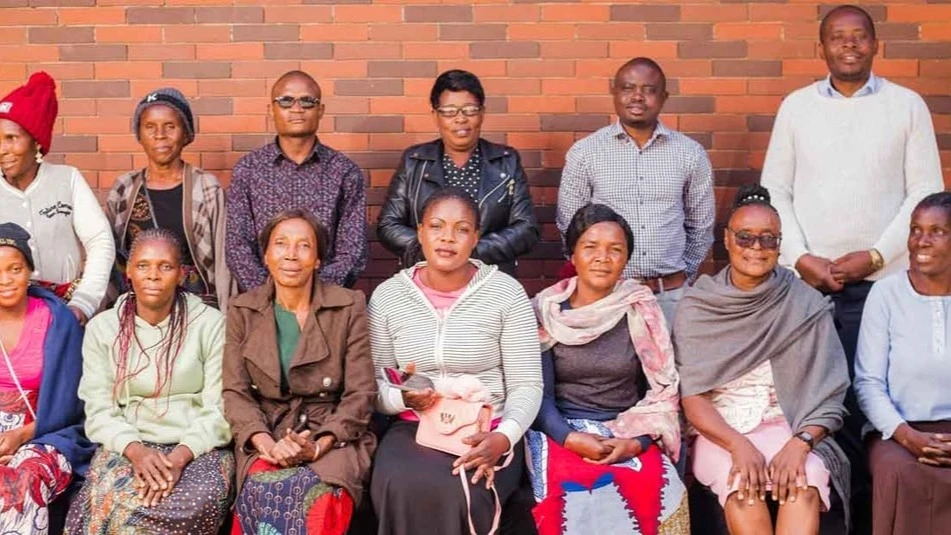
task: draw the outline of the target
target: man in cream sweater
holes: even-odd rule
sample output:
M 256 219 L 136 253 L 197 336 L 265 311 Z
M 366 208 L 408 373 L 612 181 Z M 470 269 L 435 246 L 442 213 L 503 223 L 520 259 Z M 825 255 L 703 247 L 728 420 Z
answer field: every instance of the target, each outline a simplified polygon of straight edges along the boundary
M 832 9 L 821 22 L 819 50 L 829 69 L 827 78 L 791 93 L 781 105 L 773 129 L 762 175 L 762 184 L 768 188 L 782 221 L 781 262 L 797 271 L 804 281 L 832 297 L 836 322 L 847 355 L 850 375 L 854 374 L 854 355 L 864 302 L 873 281 L 908 267 L 906 242 L 911 211 L 923 196 L 943 189 L 938 148 L 928 107 L 918 93 L 872 74 L 872 62 L 879 49 L 874 24 L 867 11 L 848 5 Z M 864 421 L 851 388 L 845 402 L 851 414 L 840 434 L 840 443 L 852 459 L 855 520 L 859 531 L 870 512 L 855 509 L 855 505 L 869 499 L 862 484 L 867 478 L 860 434 Z

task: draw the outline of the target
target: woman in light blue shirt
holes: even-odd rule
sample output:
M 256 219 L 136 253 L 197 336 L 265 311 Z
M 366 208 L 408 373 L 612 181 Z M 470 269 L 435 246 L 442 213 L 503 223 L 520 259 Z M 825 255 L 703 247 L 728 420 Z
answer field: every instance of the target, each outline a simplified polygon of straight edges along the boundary
M 876 432 L 868 441 L 868 453 L 874 488 L 874 535 L 936 534 L 951 523 L 951 448 L 951 323 L 948 316 L 951 311 L 951 192 L 931 194 L 919 203 L 912 214 L 908 244 L 910 266 L 907 272 L 895 274 L 876 283 L 869 294 L 865 307 L 857 349 L 855 387 L 860 407 Z

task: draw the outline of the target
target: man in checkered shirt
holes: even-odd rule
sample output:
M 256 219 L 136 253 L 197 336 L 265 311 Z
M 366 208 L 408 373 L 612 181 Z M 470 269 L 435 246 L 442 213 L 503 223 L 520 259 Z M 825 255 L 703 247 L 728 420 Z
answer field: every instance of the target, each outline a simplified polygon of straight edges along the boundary
M 612 90 L 618 122 L 597 131 L 576 143 L 568 152 L 560 186 L 556 222 L 559 231 L 564 235 L 575 212 L 588 203 L 603 203 L 624 217 L 634 232 L 634 247 L 623 276 L 641 280 L 655 292 L 669 324 L 686 285 L 694 279 L 713 242 L 715 207 L 711 164 L 702 146 L 690 138 L 663 125 L 657 118 L 668 96 L 665 75 L 657 63 L 647 58 L 634 58 L 620 67 L 614 79 Z

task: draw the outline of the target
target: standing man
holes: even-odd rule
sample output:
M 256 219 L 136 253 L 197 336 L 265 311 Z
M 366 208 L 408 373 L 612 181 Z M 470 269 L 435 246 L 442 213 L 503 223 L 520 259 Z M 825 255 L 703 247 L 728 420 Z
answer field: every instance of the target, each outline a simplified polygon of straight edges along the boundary
M 628 278 L 638 278 L 655 292 L 669 325 L 687 283 L 693 280 L 713 241 L 712 231 L 715 213 L 711 164 L 702 146 L 690 138 L 663 125 L 657 118 L 668 96 L 665 76 L 660 66 L 649 58 L 637 57 L 621 66 L 615 76 L 612 91 L 618 121 L 577 142 L 567 154 L 559 191 L 556 222 L 559 231 L 564 235 L 575 212 L 588 203 L 605 204 L 624 217 L 634 232 L 634 248 L 622 276 Z
M 821 21 L 819 51 L 830 72 L 826 78 L 790 94 L 782 103 L 776 118 L 762 174 L 762 184 L 769 189 L 784 226 L 780 262 L 796 269 L 804 281 L 833 298 L 834 313 L 852 377 L 857 338 L 865 300 L 874 280 L 907 268 L 908 254 L 906 244 L 911 210 L 925 195 L 943 190 L 939 155 L 930 113 L 923 99 L 913 91 L 872 74 L 872 64 L 878 48 L 874 24 L 868 13 L 859 7 L 845 4 L 830 11 Z M 851 458 L 853 481 L 853 516 L 860 533 L 868 528 L 862 524 L 870 520 L 868 476 L 860 432 L 865 421 L 851 388 L 845 401 L 850 414 L 836 439 Z
M 321 144 L 316 134 L 324 111 L 320 87 L 310 75 L 300 71 L 292 71 L 283 75 L 275 82 L 271 92 L 271 111 L 277 134 L 275 141 L 247 154 L 236 164 L 227 197 L 226 262 L 237 280 L 240 291 L 247 291 L 265 282 L 267 276 L 257 239 L 259 233 L 272 217 L 285 210 L 297 208 L 308 210 L 317 216 L 330 234 L 330 242 L 325 261 L 319 268 L 318 275 L 321 280 L 345 286 L 352 286 L 366 265 L 368 248 L 366 238 L 366 200 L 363 174 L 356 164 L 341 153 Z

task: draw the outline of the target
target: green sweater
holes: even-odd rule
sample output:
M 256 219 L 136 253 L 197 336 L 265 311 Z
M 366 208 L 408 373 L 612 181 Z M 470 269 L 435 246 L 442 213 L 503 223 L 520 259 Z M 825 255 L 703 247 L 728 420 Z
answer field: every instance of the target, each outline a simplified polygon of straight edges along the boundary
M 159 396 L 152 395 L 157 385 L 156 349 L 168 326 L 168 317 L 155 327 L 140 318 L 135 317 L 136 333 L 152 364 L 143 366 L 144 357 L 134 341 L 130 349 L 130 371 L 143 367 L 141 372 L 126 382 L 114 401 L 113 393 L 116 377 L 116 360 L 118 352 L 119 312 L 128 294 L 120 296 L 115 308 L 102 312 L 88 323 L 83 344 L 83 375 L 79 388 L 79 396 L 85 403 L 86 422 L 85 428 L 88 438 L 119 454 L 132 442 L 139 441 L 163 444 L 184 444 L 197 457 L 213 449 L 227 445 L 231 439 L 230 429 L 223 415 L 221 374 L 225 327 L 224 315 L 217 310 L 204 305 L 198 297 L 187 294 L 188 321 L 185 339 L 175 362 L 170 379 Z

